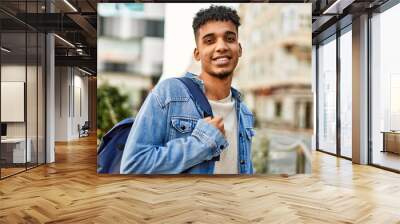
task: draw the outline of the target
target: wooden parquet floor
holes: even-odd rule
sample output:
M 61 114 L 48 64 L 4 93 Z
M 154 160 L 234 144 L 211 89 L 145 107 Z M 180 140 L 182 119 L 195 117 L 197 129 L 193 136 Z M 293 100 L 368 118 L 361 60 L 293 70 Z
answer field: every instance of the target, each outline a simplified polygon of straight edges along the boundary
M 313 171 L 312 175 L 278 176 L 242 176 L 238 177 L 178 176 L 105 176 L 96 174 L 96 153 L 95 138 L 91 137 L 67 144 L 56 144 L 56 163 L 42 166 L 0 181 L 0 223 L 372 223 L 400 223 L 400 175 L 368 166 L 352 165 L 352 162 L 317 152 L 313 153 Z

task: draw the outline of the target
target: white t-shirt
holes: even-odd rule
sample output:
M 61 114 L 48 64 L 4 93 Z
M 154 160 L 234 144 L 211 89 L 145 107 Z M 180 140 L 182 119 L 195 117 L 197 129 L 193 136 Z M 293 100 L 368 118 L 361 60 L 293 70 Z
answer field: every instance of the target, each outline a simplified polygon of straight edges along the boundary
M 225 149 L 224 149 L 220 155 L 220 160 L 215 162 L 214 174 L 238 174 L 238 132 L 237 117 L 235 109 L 235 103 L 232 97 L 232 93 L 230 92 L 229 96 L 224 99 L 216 101 L 212 100 L 209 100 L 214 116 L 221 116 L 223 119 L 225 134 L 227 140 L 230 145 Z

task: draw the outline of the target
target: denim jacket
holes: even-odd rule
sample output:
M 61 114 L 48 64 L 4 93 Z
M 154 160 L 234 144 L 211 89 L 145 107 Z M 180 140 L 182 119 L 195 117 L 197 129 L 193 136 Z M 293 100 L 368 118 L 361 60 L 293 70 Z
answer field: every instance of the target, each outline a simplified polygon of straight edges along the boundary
M 147 97 L 137 116 L 127 139 L 122 158 L 120 172 L 124 174 L 176 174 L 180 173 L 203 174 L 213 174 L 215 161 L 211 159 L 218 155 L 227 147 L 228 143 L 222 133 L 215 127 L 203 120 L 201 108 L 192 100 L 185 85 L 175 78 L 171 78 L 160 82 Z M 253 174 L 251 151 L 251 140 L 254 135 L 253 126 L 253 116 L 251 112 L 242 102 L 239 91 L 232 88 L 232 96 L 235 100 L 235 105 L 238 119 L 238 157 L 237 166 L 240 174 Z M 191 78 L 204 90 L 203 80 L 198 79 L 196 75 L 188 73 L 184 76 Z

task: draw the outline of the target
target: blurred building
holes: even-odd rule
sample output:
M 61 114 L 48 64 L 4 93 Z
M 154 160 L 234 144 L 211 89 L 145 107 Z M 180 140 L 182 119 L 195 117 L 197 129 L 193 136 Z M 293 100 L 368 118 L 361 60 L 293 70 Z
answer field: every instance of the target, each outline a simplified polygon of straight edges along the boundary
M 122 4 L 108 3 L 98 5 L 99 20 L 98 41 L 98 54 L 99 86 L 104 82 L 120 87 L 122 91 L 131 96 L 133 109 L 137 111 L 145 97 L 155 81 L 161 76 L 163 61 L 164 23 L 165 4 L 145 4 L 141 3 L 131 4 Z
M 239 31 L 239 39 L 243 48 L 243 54 L 236 71 L 236 78 L 235 82 L 240 90 L 244 93 L 246 102 L 256 116 L 256 126 L 297 131 L 311 131 L 313 126 L 313 100 L 311 88 L 311 12 L 311 6 L 307 4 L 258 4 L 257 6 L 248 4 L 241 4 L 239 8 L 239 14 L 242 24 Z

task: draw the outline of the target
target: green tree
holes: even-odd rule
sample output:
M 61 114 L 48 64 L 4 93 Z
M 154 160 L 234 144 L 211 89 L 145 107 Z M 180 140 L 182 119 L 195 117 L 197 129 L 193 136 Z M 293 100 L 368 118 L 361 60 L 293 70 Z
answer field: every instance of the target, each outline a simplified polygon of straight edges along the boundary
M 110 85 L 108 83 L 104 83 L 98 87 L 97 92 L 97 138 L 101 139 L 107 131 L 111 129 L 115 124 L 124 119 L 133 115 L 132 112 L 133 112 L 129 105 L 129 96 L 122 94 L 118 88 Z

